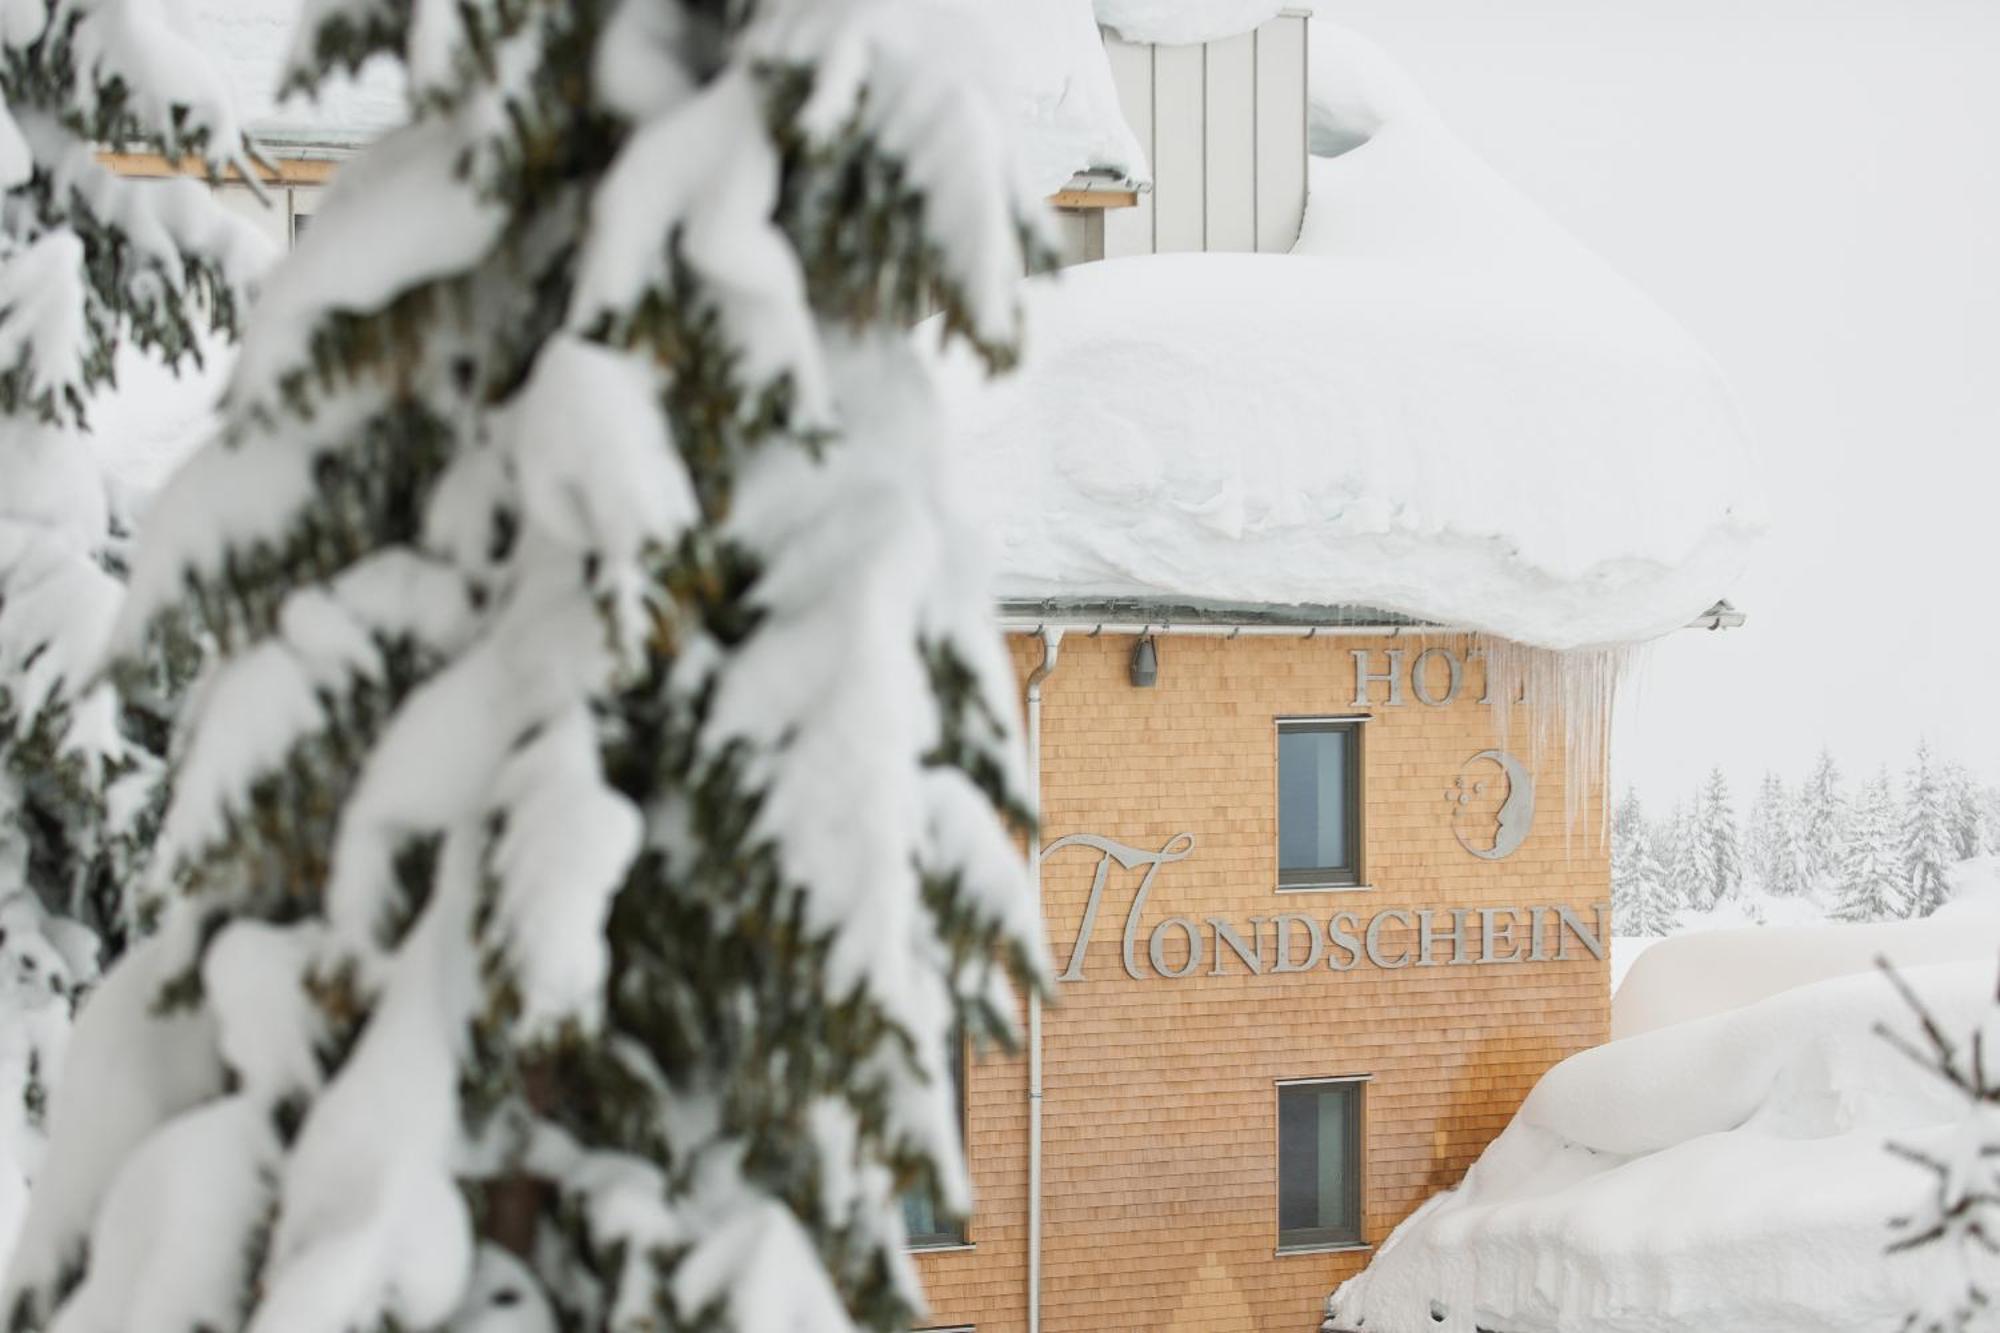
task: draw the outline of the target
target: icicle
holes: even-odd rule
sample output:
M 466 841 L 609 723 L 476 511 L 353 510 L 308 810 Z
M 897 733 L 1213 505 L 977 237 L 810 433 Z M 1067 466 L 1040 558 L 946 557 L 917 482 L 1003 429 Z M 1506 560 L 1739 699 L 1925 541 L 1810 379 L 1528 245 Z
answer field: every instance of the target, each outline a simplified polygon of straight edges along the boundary
M 1621 645 L 1565 650 L 1545 649 L 1487 635 L 1474 635 L 1472 649 L 1485 663 L 1485 698 L 1492 706 L 1496 738 L 1503 748 L 1510 744 L 1517 710 L 1524 710 L 1530 768 L 1541 775 L 1551 754 L 1561 758 L 1566 839 L 1588 829 L 1594 795 L 1609 791 L 1609 746 L 1613 712 L 1619 690 L 1646 655 L 1644 645 Z M 1608 818 L 1595 829 L 1600 841 L 1608 836 Z

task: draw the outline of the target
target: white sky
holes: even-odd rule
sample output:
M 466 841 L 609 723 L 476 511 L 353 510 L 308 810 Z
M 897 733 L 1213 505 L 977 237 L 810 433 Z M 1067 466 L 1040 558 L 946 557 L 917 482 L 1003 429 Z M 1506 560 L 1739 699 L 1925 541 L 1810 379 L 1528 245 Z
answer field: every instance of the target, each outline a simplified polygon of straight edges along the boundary
M 1759 441 L 1777 530 L 1732 598 L 1752 617 L 1737 633 L 1677 635 L 1656 649 L 1620 720 L 1613 779 L 1660 800 L 1677 798 L 1719 761 L 1742 799 L 1766 767 L 1796 778 L 1825 743 L 1849 775 L 1887 761 L 1900 770 L 1919 734 L 1989 778 L 2000 778 L 2000 619 L 1988 613 L 2000 532 L 2000 10 L 1996 0 L 1318 0 L 1317 13 L 1371 35 L 1407 66 L 1462 135 L 1510 179 L 1685 322 L 1726 367 Z

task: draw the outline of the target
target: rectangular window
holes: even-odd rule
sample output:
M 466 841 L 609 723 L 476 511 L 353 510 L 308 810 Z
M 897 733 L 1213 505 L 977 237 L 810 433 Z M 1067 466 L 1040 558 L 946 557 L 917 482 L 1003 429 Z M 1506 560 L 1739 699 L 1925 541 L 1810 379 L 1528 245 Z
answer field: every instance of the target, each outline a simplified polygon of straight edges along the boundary
M 1362 1219 L 1363 1079 L 1283 1083 L 1278 1086 L 1278 1248 L 1283 1249 L 1313 1249 L 1364 1244 Z
M 951 1218 L 933 1192 L 920 1183 L 907 1191 L 902 1200 L 908 1247 L 915 1249 L 961 1246 L 967 1242 L 964 1220 Z M 949 1063 L 953 1094 L 959 1127 L 969 1155 L 964 1078 L 966 1057 L 965 1042 L 961 1033 L 954 1038 L 955 1056 Z
M 1355 721 L 1280 721 L 1278 733 L 1278 782 L 1279 888 L 1351 887 L 1361 883 L 1361 726 Z

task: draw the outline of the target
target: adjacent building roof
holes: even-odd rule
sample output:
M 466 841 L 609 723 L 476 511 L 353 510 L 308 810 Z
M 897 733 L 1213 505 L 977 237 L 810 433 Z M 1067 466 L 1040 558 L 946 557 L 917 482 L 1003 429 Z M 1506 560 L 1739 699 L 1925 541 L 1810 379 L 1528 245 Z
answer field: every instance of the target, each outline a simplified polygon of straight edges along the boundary
M 1094 0 L 1096 20 L 1128 40 L 1142 43 L 1195 44 L 1248 32 L 1285 10 L 1310 9 L 1296 0 Z
M 1030 351 L 1022 372 L 989 385 L 951 362 L 946 390 L 966 442 L 972 499 L 999 548 L 1001 596 L 1021 601 L 1114 598 L 1256 606 L 1360 605 L 1554 648 L 1636 642 L 1694 622 L 1732 588 L 1763 522 L 1739 413 L 1714 364 L 1684 330 L 1486 168 L 1448 132 L 1400 72 L 1362 39 L 1329 28 L 1315 36 L 1311 200 L 1293 255 L 1155 255 L 1084 266 L 1028 284 Z
M 365 143 L 401 122 L 406 114 L 402 81 L 392 63 L 379 61 L 356 79 L 331 80 L 315 98 L 277 96 L 303 0 L 187 0 L 186 19 L 236 93 L 244 120 L 254 138 L 280 150 L 348 149 Z

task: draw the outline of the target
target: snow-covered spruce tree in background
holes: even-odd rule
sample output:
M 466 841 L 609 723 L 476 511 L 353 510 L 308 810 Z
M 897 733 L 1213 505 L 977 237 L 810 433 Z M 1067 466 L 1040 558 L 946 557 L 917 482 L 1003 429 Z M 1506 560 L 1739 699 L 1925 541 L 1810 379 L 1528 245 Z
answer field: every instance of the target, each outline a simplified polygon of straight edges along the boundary
M 336 1333 L 357 1329 L 798 1331 L 906 1326 L 921 1300 L 903 1245 L 900 1192 L 922 1183 L 956 1210 L 967 1200 L 949 1072 L 952 1032 L 1002 1036 L 1013 1010 L 1007 975 L 1039 976 L 1038 929 L 1003 812 L 1020 809 L 1012 679 L 943 476 L 939 416 L 906 326 L 925 310 L 993 367 L 1013 355 L 1015 281 L 1041 248 L 1000 138 L 940 16 L 892 0 L 497 0 L 415 6 L 324 0 L 308 7 L 298 83 L 383 53 L 407 65 L 417 118 L 344 167 L 302 244 L 269 281 L 226 398 L 225 440 L 186 466 L 148 516 L 119 645 L 187 603 L 222 647 L 190 702 L 154 871 L 161 927 L 123 959 L 85 1010 L 55 1105 L 56 1138 L 8 1284 L 14 1327 Z
M 1976 799 L 1979 810 L 1982 836 L 1981 855 L 2000 855 L 2000 785 L 1987 783 L 1978 785 Z
M 1631 936 L 1663 935 L 1672 929 L 1676 919 L 1665 867 L 1656 851 L 1656 842 L 1636 792 L 1628 789 L 1614 811 L 1611 835 L 1613 917 L 1615 934 Z
M 1748 833 L 1751 866 L 1759 887 L 1766 893 L 1781 896 L 1797 895 L 1805 890 L 1800 850 L 1797 802 L 1776 773 L 1766 773 L 1752 807 Z
M 1956 861 L 1951 837 L 1949 801 L 1942 770 L 1933 763 L 1927 742 L 1920 741 L 1910 770 L 1902 815 L 1900 844 L 1904 882 L 1903 914 L 1912 917 L 1928 916 L 1949 897 L 1946 869 Z
M 1696 905 L 1706 909 L 1740 892 L 1743 876 L 1743 867 L 1734 809 L 1725 777 L 1719 767 L 1713 769 L 1703 786 L 1697 806 L 1696 823 L 1700 862 L 1700 898 Z
M 1839 871 L 1841 888 L 1832 913 L 1839 919 L 1852 922 L 1878 922 L 1905 915 L 1905 882 L 1898 843 L 1899 826 L 1896 796 L 1886 767 L 1862 789 L 1848 821 L 1848 834 Z
M 1953 763 L 1945 767 L 1944 787 L 1947 801 L 1948 827 L 1953 859 L 1957 861 L 1972 859 L 1983 854 L 1985 842 L 1984 815 L 1979 788 L 1969 772 L 1961 764 Z
M 1838 901 L 1847 834 L 1845 803 L 1840 788 L 1839 773 L 1830 753 L 1823 748 L 1799 793 L 1795 820 L 1798 873 L 1802 889 L 1824 904 Z
M 124 889 L 156 815 L 155 785 L 166 740 L 157 700 L 144 689 L 189 662 L 184 653 L 155 664 L 125 701 L 96 675 L 119 597 L 119 534 L 89 430 L 93 398 L 111 385 L 121 345 L 178 367 L 207 333 L 233 331 L 239 304 L 264 257 L 262 243 L 196 180 L 122 181 L 96 160 L 99 144 L 199 157 L 211 172 L 242 166 L 243 140 L 227 96 L 193 45 L 176 35 L 153 0 L 17 0 L 0 11 L 0 486 L 0 1255 L 10 1245 L 38 1154 L 44 1108 L 79 990 L 96 978 L 101 946 L 115 952 L 129 928 Z
M 1708 906 L 1707 871 L 1698 830 L 1695 807 L 1677 803 L 1655 840 L 1656 850 L 1663 841 L 1665 845 L 1663 857 L 1666 867 L 1667 900 L 1674 913 L 1684 908 L 1702 910 Z
M 1776 865 L 1778 829 L 1783 820 L 1785 800 L 1782 781 L 1775 772 L 1766 771 L 1751 804 L 1745 832 L 1746 852 L 1751 873 L 1760 888 L 1770 893 L 1778 873 Z

